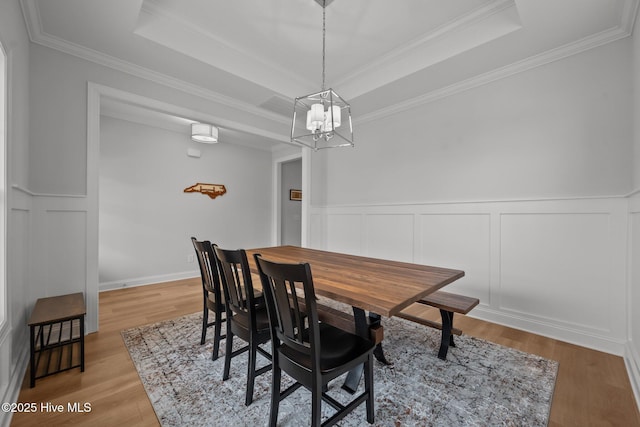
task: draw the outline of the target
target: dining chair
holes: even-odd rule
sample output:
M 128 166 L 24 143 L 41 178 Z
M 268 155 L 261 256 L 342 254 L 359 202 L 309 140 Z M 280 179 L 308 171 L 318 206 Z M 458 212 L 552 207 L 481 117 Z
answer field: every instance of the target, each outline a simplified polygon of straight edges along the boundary
M 256 370 L 256 357 L 258 352 L 271 361 L 271 355 L 259 346 L 270 341 L 270 331 L 267 310 L 262 296 L 258 297 L 254 292 L 250 271 L 245 250 L 225 250 L 214 245 L 214 251 L 218 261 L 225 297 L 226 316 L 227 320 L 225 361 L 223 380 L 228 380 L 230 373 L 231 358 L 248 351 L 247 378 L 245 405 L 250 405 L 253 399 L 253 393 L 255 378 L 271 369 L 271 363 L 261 368 Z M 233 339 L 235 335 L 249 344 L 237 351 L 232 351 Z
M 269 425 L 276 427 L 280 402 L 302 385 L 312 392 L 311 426 L 332 426 L 362 403 L 366 402 L 367 423 L 374 423 L 373 351 L 376 346 L 372 341 L 319 321 L 311 269 L 308 263 L 300 264 L 282 264 L 269 261 L 255 253 L 254 258 L 259 271 L 264 295 L 266 300 L 270 322 L 272 343 L 272 390 Z M 345 406 L 328 394 L 328 382 L 364 363 L 365 382 L 364 391 Z M 321 425 L 321 406 L 323 400 L 337 411 Z M 281 392 L 281 382 L 282 370 L 297 382 Z M 301 302 L 305 305 L 305 313 L 301 309 Z
M 198 241 L 195 237 L 191 237 L 200 269 L 203 291 L 203 305 L 202 328 L 200 344 L 204 345 L 208 328 L 214 326 L 214 341 L 212 353 L 212 360 L 217 360 L 219 351 L 220 340 L 227 336 L 221 334 L 221 328 L 222 324 L 226 319 L 224 297 L 221 288 L 218 267 L 212 245 L 210 241 Z M 214 315 L 214 320 L 209 322 L 209 314 L 210 310 Z

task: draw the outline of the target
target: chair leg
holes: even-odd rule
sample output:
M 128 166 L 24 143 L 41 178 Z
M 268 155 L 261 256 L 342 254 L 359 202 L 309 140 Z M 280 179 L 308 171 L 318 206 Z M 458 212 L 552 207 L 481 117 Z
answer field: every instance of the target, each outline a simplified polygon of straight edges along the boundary
M 212 360 L 217 360 L 219 351 L 219 347 L 221 338 L 221 314 L 220 310 L 216 310 L 215 314 L 214 335 L 214 342 L 212 354 Z
M 318 384 L 314 386 L 312 392 L 312 414 L 311 427 L 321 427 L 321 416 L 322 394 L 322 384 Z
M 274 354 L 272 362 L 273 363 L 272 374 L 272 388 L 271 403 L 269 419 L 269 423 L 270 427 L 276 427 L 277 423 L 279 408 L 281 385 L 281 370 L 278 365 L 277 359 L 276 361 L 277 355 Z
M 368 396 L 366 401 L 367 421 L 368 423 L 373 424 L 375 420 L 374 395 L 373 363 L 372 357 L 370 355 L 367 362 L 364 364 L 365 374 L 365 388 L 368 392 Z
M 202 328 L 201 339 L 200 344 L 202 345 L 205 343 L 207 330 L 208 320 L 208 313 L 209 311 L 207 306 L 206 305 L 206 301 L 204 305 L 203 316 Z
M 256 373 L 256 362 L 257 344 L 255 339 L 250 338 L 250 345 L 248 357 L 247 378 L 246 392 L 245 405 L 247 406 L 252 403 L 254 385 Z
M 225 355 L 225 363 L 223 375 L 223 381 L 229 379 L 230 365 L 232 355 L 233 333 L 232 333 L 229 320 L 227 320 L 226 336 Z

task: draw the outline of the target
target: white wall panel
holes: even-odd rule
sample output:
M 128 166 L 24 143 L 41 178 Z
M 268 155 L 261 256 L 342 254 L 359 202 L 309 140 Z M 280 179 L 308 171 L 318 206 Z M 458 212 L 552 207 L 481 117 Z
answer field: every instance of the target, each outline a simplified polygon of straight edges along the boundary
M 29 283 L 28 260 L 29 240 L 24 237 L 29 235 L 30 209 L 12 209 L 10 217 L 11 227 L 8 244 L 11 249 L 8 254 L 8 282 L 12 284 L 20 284 L 24 285 Z M 21 349 L 28 340 L 28 335 L 26 326 L 30 313 L 31 305 L 28 299 L 28 286 L 13 286 L 8 289 L 8 293 L 11 303 L 9 308 L 10 322 L 15 329 L 13 336 L 13 342 L 11 358 L 12 363 L 17 363 L 21 353 Z
M 466 276 L 447 287 L 452 291 L 479 298 L 482 304 L 490 304 L 491 258 L 491 216 L 487 214 L 426 214 L 420 216 L 421 229 L 420 234 L 421 256 L 415 261 L 421 264 L 432 265 L 464 270 Z
M 364 233 L 365 248 L 364 255 L 374 258 L 380 258 L 399 261 L 412 262 L 414 257 L 413 250 L 414 245 L 413 241 L 414 235 L 414 216 L 405 214 L 376 214 L 365 216 L 365 229 Z
M 62 295 L 77 292 L 86 292 L 86 267 L 87 263 L 86 230 L 86 211 L 67 211 L 47 210 L 45 214 L 46 228 L 46 238 L 41 244 L 41 248 L 34 248 L 36 253 L 40 251 L 46 258 L 46 289 L 39 297 Z
M 630 199 L 629 220 L 629 295 L 628 299 L 629 319 L 629 342 L 625 352 L 625 361 L 629 372 L 630 380 L 638 403 L 640 406 L 640 192 Z
M 0 397 L 3 397 L 4 391 L 8 389 L 10 385 L 12 369 L 15 364 L 12 359 L 11 354 L 11 336 L 7 333 L 3 333 L 9 330 L 7 330 L 0 332 Z M 2 401 L 5 402 L 9 400 L 5 399 Z
M 610 274 L 612 270 L 609 221 L 610 217 L 606 214 L 508 214 L 501 217 L 500 300 L 500 309 L 538 317 L 549 321 L 560 322 L 577 327 L 599 331 L 610 331 L 610 326 L 607 308 L 609 304 L 609 287 L 613 286 Z
M 636 352 L 640 355 L 640 212 L 635 212 L 630 215 L 630 292 L 629 306 L 631 312 L 630 333 L 630 337 L 636 348 Z
M 447 286 L 446 290 L 480 298 L 481 304 L 469 315 L 565 341 L 620 355 L 624 353 L 630 308 L 625 308 L 628 296 L 626 259 L 628 238 L 627 222 L 629 202 L 625 197 L 518 201 L 495 201 L 458 203 L 388 204 L 313 207 L 314 216 L 323 216 L 325 220 L 314 218 L 315 229 L 312 238 L 311 247 L 349 253 L 395 259 L 403 252 L 408 261 L 413 244 L 413 262 L 464 270 L 465 277 Z M 386 253 L 379 248 L 394 248 Z
M 326 222 L 327 244 L 327 250 L 341 253 L 356 254 L 358 255 L 362 254 L 361 250 L 361 215 L 329 215 Z M 313 243 L 311 246 L 314 247 Z
M 323 234 L 324 226 L 323 227 L 324 215 L 317 213 L 313 213 L 310 215 L 309 228 L 309 244 L 314 246 L 310 246 L 308 247 L 320 249 L 324 247 L 324 238 Z

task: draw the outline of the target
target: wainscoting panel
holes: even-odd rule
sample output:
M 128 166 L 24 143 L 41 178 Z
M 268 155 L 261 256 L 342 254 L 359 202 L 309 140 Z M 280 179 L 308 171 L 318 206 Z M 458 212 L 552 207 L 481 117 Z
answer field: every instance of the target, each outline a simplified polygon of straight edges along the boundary
M 609 222 L 611 217 L 607 214 L 579 214 L 507 214 L 501 216 L 500 299 L 498 308 L 547 321 L 560 322 L 570 327 L 603 332 L 610 331 L 608 312 L 602 308 L 610 305 L 608 289 L 612 268 Z
M 491 279 L 491 216 L 487 214 L 422 214 L 420 218 L 420 255 L 414 259 L 416 263 L 465 270 L 465 277 L 448 286 L 448 290 L 479 298 L 483 305 L 489 305 L 491 297 L 490 291 Z
M 414 247 L 413 239 L 415 234 L 414 229 L 414 216 L 410 214 L 371 214 L 364 217 L 365 221 L 364 232 L 364 254 L 369 257 L 386 259 L 400 261 L 412 260 Z
M 342 253 L 362 255 L 362 232 L 361 227 L 362 219 L 360 214 L 348 214 L 346 215 L 328 215 L 326 222 L 326 230 L 327 236 L 326 241 L 326 250 Z
M 630 328 L 629 340 L 625 355 L 625 361 L 638 406 L 640 409 L 640 192 L 636 192 L 630 201 L 629 216 L 629 279 L 630 285 L 628 303 L 630 313 L 629 318 Z
M 310 247 L 367 256 L 378 257 L 465 270 L 466 276 L 445 289 L 480 298 L 481 304 L 469 315 L 497 323 L 619 355 L 625 352 L 629 326 L 627 253 L 629 210 L 629 199 L 624 197 L 555 200 L 489 201 L 450 203 L 422 203 L 310 207 Z
M 26 325 L 31 312 L 32 305 L 28 298 L 28 292 L 30 281 L 28 265 L 29 243 L 29 227 L 31 219 L 31 211 L 27 207 L 11 209 L 11 229 L 8 235 L 8 245 L 11 249 L 8 253 L 8 268 L 9 298 L 10 302 L 9 311 L 11 324 L 15 330 L 12 337 L 13 341 L 11 359 L 12 363 L 18 363 L 23 351 L 24 344 L 28 342 L 28 329 Z
M 321 249 L 325 247 L 325 237 L 323 233 L 325 228 L 323 224 L 324 224 L 325 216 L 321 214 L 315 213 L 311 214 L 308 226 L 309 232 L 307 241 L 308 245 L 307 246 L 312 248 Z M 305 246 L 305 242 L 301 245 Z M 303 235 L 303 242 L 305 238 Z
M 35 195 L 33 199 L 31 257 L 37 257 L 42 263 L 30 266 L 30 278 L 33 283 L 29 297 L 33 303 L 39 298 L 79 292 L 84 292 L 87 310 L 86 325 L 87 333 L 96 331 L 98 326 L 98 279 L 97 270 L 90 267 L 97 264 L 97 255 L 92 255 L 88 231 L 87 198 L 83 196 L 65 195 Z
M 7 231 L 7 259 L 6 270 L 7 290 L 5 295 L 7 300 L 3 302 L 7 311 L 0 332 L 0 396 L 3 402 L 16 402 L 19 394 L 27 365 L 29 353 L 28 329 L 26 325 L 31 310 L 32 304 L 29 298 L 29 290 L 33 285 L 31 280 L 29 258 L 32 217 L 32 197 L 29 193 L 13 185 L 7 194 L 9 211 L 7 220 L 9 225 Z M 0 414 L 0 425 L 9 425 L 10 414 Z
M 80 211 L 63 211 L 47 210 L 46 215 L 46 240 L 42 242 L 45 247 L 55 249 L 47 251 L 47 295 L 60 295 L 68 293 L 84 291 L 86 284 L 86 212 Z

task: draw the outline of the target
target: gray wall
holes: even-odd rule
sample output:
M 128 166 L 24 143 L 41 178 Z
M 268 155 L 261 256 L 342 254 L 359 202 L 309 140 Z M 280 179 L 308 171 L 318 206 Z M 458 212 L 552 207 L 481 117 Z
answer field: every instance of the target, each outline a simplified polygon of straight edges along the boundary
M 392 203 L 491 200 L 621 195 L 633 190 L 632 173 L 633 122 L 630 112 L 632 107 L 630 42 L 627 38 L 429 103 L 416 106 L 406 111 L 363 123 L 356 120 L 354 130 L 357 140 L 356 149 L 327 151 L 326 170 L 322 172 L 326 180 L 326 190 L 314 191 L 314 204 Z
M 637 188 L 633 175 L 639 161 L 634 158 L 634 140 L 633 87 L 638 75 L 633 73 L 632 39 L 627 38 L 510 74 L 504 69 L 494 81 L 488 75 L 481 85 L 440 98 L 429 98 L 403 111 L 377 115 L 354 123 L 356 149 L 328 151 L 312 156 L 312 245 L 323 249 L 463 269 L 467 276 L 449 287 L 453 290 L 478 297 L 482 303 L 471 315 L 577 344 L 623 355 L 630 351 L 628 336 L 633 327 L 630 316 L 638 316 L 628 302 L 636 287 L 628 281 L 629 195 Z
M 271 152 L 230 144 L 223 134 L 219 144 L 197 144 L 191 141 L 186 128 L 184 134 L 108 117 L 102 116 L 100 146 L 100 214 L 99 259 L 100 289 L 161 282 L 199 274 L 197 264 L 193 260 L 193 250 L 190 237 L 211 241 L 227 248 L 259 247 L 268 245 L 270 237 L 271 203 Z M 227 193 L 214 199 L 199 193 L 184 193 L 183 189 L 199 182 L 225 185 Z M 201 158 L 187 157 L 187 148 L 195 148 L 201 151 Z

